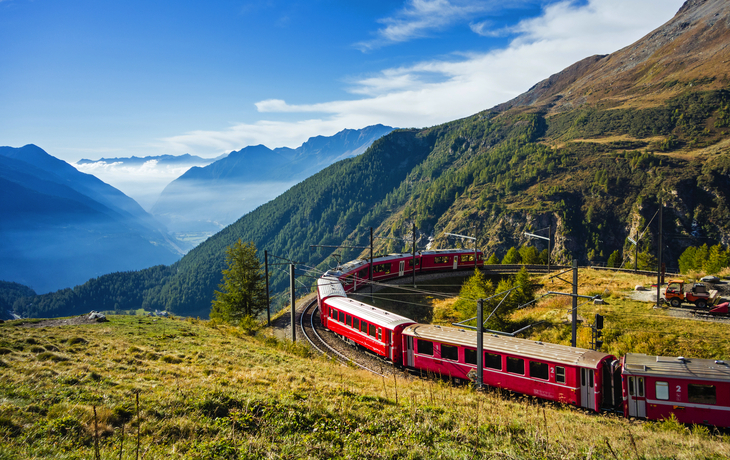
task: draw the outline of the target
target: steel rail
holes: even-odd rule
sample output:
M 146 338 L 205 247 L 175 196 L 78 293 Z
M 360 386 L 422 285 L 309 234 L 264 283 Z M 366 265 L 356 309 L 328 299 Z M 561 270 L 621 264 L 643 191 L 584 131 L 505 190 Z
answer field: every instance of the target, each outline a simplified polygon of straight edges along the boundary
M 374 374 L 381 376 L 386 376 L 347 357 L 333 348 L 328 344 L 325 341 L 318 333 L 314 325 L 314 314 L 319 307 L 317 304 L 317 306 L 310 315 L 310 326 L 314 334 L 321 343 L 334 354 L 346 363 L 351 363 Z M 308 335 L 304 327 L 304 317 L 309 309 L 314 305 L 316 305 L 317 299 L 313 299 L 305 308 L 300 316 L 300 326 L 304 335 L 313 347 L 322 354 L 327 355 L 327 353 L 319 348 Z

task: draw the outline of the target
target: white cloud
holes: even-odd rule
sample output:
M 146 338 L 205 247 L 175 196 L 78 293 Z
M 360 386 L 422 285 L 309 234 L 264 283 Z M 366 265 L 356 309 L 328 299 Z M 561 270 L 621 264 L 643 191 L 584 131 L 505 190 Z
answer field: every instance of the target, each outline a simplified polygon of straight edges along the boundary
M 483 53 L 454 53 L 450 58 L 420 62 L 413 65 L 386 69 L 375 75 L 366 76 L 353 81 L 349 92 L 360 97 L 354 99 L 299 105 L 276 99 L 262 101 L 256 104 L 258 110 L 275 118 L 275 114 L 316 113 L 318 117 L 293 121 L 262 120 L 255 123 L 237 124 L 220 131 L 196 131 L 162 140 L 165 147 L 176 152 L 220 153 L 259 143 L 272 147 L 285 146 L 296 147 L 313 135 L 331 135 L 344 128 L 358 128 L 377 123 L 398 127 L 424 127 L 471 115 L 517 96 L 539 81 L 590 55 L 610 53 L 630 44 L 671 18 L 684 0 L 611 0 L 589 0 L 585 6 L 566 1 L 548 6 L 540 17 L 524 20 L 509 31 L 518 34 L 506 48 Z M 409 3 L 415 12 L 440 7 L 447 2 L 414 2 Z
M 377 31 L 375 39 L 358 43 L 356 47 L 364 51 L 386 45 L 391 43 L 402 42 L 426 36 L 433 31 L 442 29 L 458 21 L 466 19 L 475 14 L 485 12 L 496 2 L 482 1 L 436 0 L 409 0 L 404 8 L 391 17 L 378 20 L 385 26 Z
M 121 162 L 98 162 L 79 164 L 71 164 L 79 171 L 93 175 L 120 190 L 137 201 L 144 209 L 149 210 L 157 199 L 164 188 L 172 181 L 187 171 L 192 165 L 177 166 L 160 165 L 157 160 L 151 160 L 139 165 L 126 165 Z

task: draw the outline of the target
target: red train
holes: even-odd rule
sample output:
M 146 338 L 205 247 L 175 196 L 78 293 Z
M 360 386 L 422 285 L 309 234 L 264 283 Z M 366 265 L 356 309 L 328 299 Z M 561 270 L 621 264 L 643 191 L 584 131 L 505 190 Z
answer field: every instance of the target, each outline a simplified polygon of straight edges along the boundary
M 725 361 L 650 356 L 639 354 L 628 354 L 619 360 L 611 355 L 596 351 L 491 334 L 483 334 L 483 382 L 487 385 L 597 411 L 608 410 L 622 412 L 625 416 L 661 420 L 674 415 L 680 422 L 730 427 L 730 367 Z M 401 366 L 459 380 L 474 379 L 477 361 L 476 332 L 452 327 L 418 324 L 409 319 L 348 298 L 344 287 L 338 280 L 360 270 L 367 270 L 368 262 L 356 261 L 348 264 L 352 270 L 326 275 L 318 280 L 318 297 L 322 324 L 349 342 L 362 347 Z M 373 263 L 399 263 L 398 256 L 389 256 Z M 349 285 L 350 291 L 358 285 L 359 276 Z
M 372 262 L 373 272 L 373 281 L 381 281 L 413 274 L 414 265 L 417 274 L 440 271 L 467 269 L 474 269 L 476 256 L 476 266 L 484 266 L 482 251 L 455 249 L 453 250 L 435 250 L 421 251 L 414 254 L 392 254 L 382 257 L 374 258 Z M 371 264 L 366 260 L 357 259 L 340 266 L 337 270 L 328 271 L 325 275 L 337 277 L 342 283 L 346 292 L 356 291 L 369 282 L 370 275 L 369 271 Z

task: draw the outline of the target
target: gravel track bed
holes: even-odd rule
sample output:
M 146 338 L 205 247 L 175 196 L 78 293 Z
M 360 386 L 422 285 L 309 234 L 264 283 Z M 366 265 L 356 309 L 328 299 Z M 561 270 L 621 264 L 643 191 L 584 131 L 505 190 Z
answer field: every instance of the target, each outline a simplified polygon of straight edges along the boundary
M 343 358 L 334 354 L 325 346 L 321 344 L 322 340 L 327 345 L 346 357 L 346 359 L 365 367 L 372 372 L 382 375 L 389 376 L 395 372 L 398 377 L 405 377 L 406 375 L 402 371 L 393 368 L 392 364 L 376 356 L 357 347 L 347 344 L 335 334 L 321 326 L 319 311 L 315 304 L 309 307 L 302 313 L 303 317 L 302 323 L 304 330 L 303 332 L 314 342 L 316 346 L 323 350 L 327 356 L 333 357 L 339 361 L 343 361 Z M 312 332 L 310 320 L 314 310 L 314 326 L 321 339 Z

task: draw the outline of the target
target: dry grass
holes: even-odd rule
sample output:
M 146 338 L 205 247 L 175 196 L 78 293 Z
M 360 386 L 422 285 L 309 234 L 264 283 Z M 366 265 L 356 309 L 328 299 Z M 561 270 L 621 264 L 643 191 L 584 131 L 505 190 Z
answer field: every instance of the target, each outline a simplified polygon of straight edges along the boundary
M 671 422 L 655 423 L 634 422 L 613 416 L 587 414 L 577 409 L 491 392 L 482 394 L 438 380 L 384 379 L 307 355 L 306 350 L 268 338 L 250 338 L 237 329 L 196 320 L 134 318 L 121 316 L 106 324 L 34 329 L 0 325 L 0 346 L 11 351 L 1 357 L 7 365 L 0 377 L 0 458 L 94 458 L 94 405 L 98 411 L 96 421 L 102 459 L 118 458 L 124 426 L 124 459 L 135 458 L 136 436 L 139 425 L 142 458 L 546 458 L 724 458 L 730 454 L 728 438 L 704 428 L 684 427 Z M 61 362 L 39 361 L 31 346 L 57 347 Z M 539 309 L 563 309 L 562 301 L 554 300 Z M 68 345 L 73 337 L 84 337 L 87 344 Z M 140 418 L 136 418 L 135 395 L 140 392 Z

